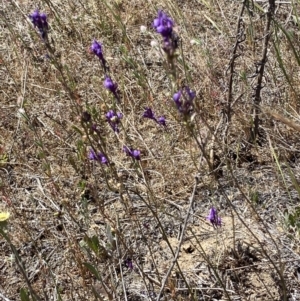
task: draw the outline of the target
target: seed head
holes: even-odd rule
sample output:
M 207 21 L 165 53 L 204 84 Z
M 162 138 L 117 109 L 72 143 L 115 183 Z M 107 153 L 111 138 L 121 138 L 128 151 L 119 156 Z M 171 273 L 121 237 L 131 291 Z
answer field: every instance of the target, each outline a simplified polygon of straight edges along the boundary
M 83 113 L 82 111 L 82 115 L 81 118 L 82 122 L 87 123 L 91 120 L 91 114 L 89 112 L 85 111 Z
M 144 33 L 147 31 L 147 27 L 143 25 L 140 27 L 141 32 Z

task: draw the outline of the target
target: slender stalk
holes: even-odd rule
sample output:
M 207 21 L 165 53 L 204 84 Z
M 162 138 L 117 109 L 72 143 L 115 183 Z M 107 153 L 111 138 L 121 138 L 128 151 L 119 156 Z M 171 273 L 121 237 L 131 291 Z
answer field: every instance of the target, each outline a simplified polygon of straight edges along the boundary
M 257 65 L 258 70 L 257 83 L 254 89 L 255 91 L 253 98 L 253 111 L 254 127 L 251 133 L 251 142 L 254 143 L 258 135 L 258 130 L 260 117 L 260 113 L 261 91 L 263 88 L 263 79 L 265 67 L 267 60 L 267 56 L 269 43 L 271 38 L 271 24 L 275 8 L 275 0 L 269 0 L 268 10 L 266 14 L 266 23 L 264 31 L 263 47 L 261 60 Z

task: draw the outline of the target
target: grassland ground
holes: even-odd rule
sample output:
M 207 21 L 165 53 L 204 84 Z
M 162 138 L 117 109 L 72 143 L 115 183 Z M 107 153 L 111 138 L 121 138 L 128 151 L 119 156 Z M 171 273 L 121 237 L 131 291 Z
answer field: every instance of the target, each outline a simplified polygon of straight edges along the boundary
M 0 300 L 206 300 L 300 300 L 300 252 L 299 245 L 300 223 L 300 175 L 299 6 L 298 0 L 284 1 L 190 0 L 184 1 L 92 0 L 44 1 L 10 0 L 0 3 L 0 212 L 10 212 L 10 217 L 0 235 Z M 166 43 L 152 25 L 160 9 L 174 20 L 172 42 L 177 44 L 175 56 L 162 48 Z M 196 95 L 190 107 L 182 114 L 172 95 L 179 90 L 185 92 L 188 86 Z M 49 26 L 46 39 L 28 17 L 36 8 L 45 13 Z M 90 46 L 96 40 L 101 43 L 106 63 L 98 59 Z M 212 207 L 217 210 L 222 224 L 210 223 L 207 217 Z M 119 88 L 113 93 L 102 84 L 108 75 Z M 106 115 L 109 109 L 119 113 L 120 121 L 110 120 Z M 143 118 L 145 108 L 151 108 L 157 118 Z M 158 116 L 166 118 L 166 127 L 158 122 Z M 109 163 L 97 159 L 100 151 Z M 128 146 L 132 152 L 124 152 L 124 146 Z M 96 157 L 91 160 L 91 149 Z

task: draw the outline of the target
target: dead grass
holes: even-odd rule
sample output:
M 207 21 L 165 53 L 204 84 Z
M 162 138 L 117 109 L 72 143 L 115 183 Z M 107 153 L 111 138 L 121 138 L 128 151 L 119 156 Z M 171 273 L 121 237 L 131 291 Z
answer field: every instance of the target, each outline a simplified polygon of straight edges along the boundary
M 11 246 L 1 235 L 0 246 L 1 253 L 0 300 L 19 300 L 22 288 L 28 290 L 28 282 L 37 295 L 31 300 L 156 300 L 162 291 L 161 300 L 299 300 L 299 213 L 300 138 L 299 133 L 299 51 L 298 0 L 276 2 L 272 36 L 269 43 L 261 93 L 259 135 L 253 140 L 253 99 L 263 48 L 266 1 L 249 1 L 240 27 L 236 28 L 243 1 L 207 1 L 203 0 L 175 1 L 43 1 L 39 2 L 10 0 L 2 3 L 0 22 L 0 181 L 1 211 L 9 211 L 11 215 L 6 232 L 11 241 Z M 159 8 L 163 8 L 176 22 L 175 30 L 180 38 L 177 62 L 177 79 L 173 82 L 166 68 L 167 62 L 159 47 L 150 47 L 151 40 L 162 41 L 151 26 Z M 97 58 L 88 51 L 93 38 L 101 41 L 113 80 L 118 83 L 122 95 L 118 110 L 123 112 L 122 129 L 117 136 L 105 122 L 105 113 L 112 107 L 113 97 L 103 88 L 103 72 Z M 197 92 L 193 127 L 185 125 L 172 102 L 172 94 L 185 84 Z M 49 37 L 54 53 L 50 54 L 27 17 L 37 7 L 47 13 L 50 26 Z M 92 142 L 95 148 L 101 146 L 113 164 L 106 166 L 87 160 L 87 154 Z M 167 129 L 142 116 L 145 107 L 151 107 L 157 115 L 165 115 L 167 122 Z M 101 136 L 93 135 L 81 121 L 81 112 L 89 110 Z M 211 206 L 216 207 L 222 219 L 222 227 L 216 229 L 205 220 Z M 132 161 L 121 151 L 124 144 L 141 150 L 141 162 Z M 195 198 L 183 239 L 179 241 L 191 196 Z M 234 68 L 229 121 L 228 111 L 230 64 L 234 59 Z M 163 288 L 162 284 L 181 242 L 179 256 Z M 21 272 L 14 250 L 20 256 L 26 271 L 27 282 Z M 242 40 L 234 58 L 232 53 L 238 32 Z M 194 195 L 195 175 L 200 179 Z M 146 34 L 140 31 L 140 25 L 148 26 Z M 60 69 L 52 63 L 48 55 L 61 65 Z

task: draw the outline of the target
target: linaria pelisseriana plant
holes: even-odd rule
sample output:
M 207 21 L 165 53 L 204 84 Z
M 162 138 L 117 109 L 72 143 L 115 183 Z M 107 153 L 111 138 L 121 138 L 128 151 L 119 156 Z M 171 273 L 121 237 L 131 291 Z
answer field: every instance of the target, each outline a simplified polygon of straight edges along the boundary
M 293 163 L 288 156 L 282 167 L 280 161 L 292 143 L 290 139 L 283 146 L 279 141 L 284 140 L 285 126 L 297 125 L 297 107 L 288 99 L 298 99 L 297 79 L 298 55 L 292 41 L 297 38 L 298 11 L 295 5 L 284 17 L 284 27 L 279 23 L 282 6 L 266 1 L 263 8 L 256 1 L 254 7 L 249 1 L 233 2 L 201 2 L 201 14 L 194 13 L 188 5 L 168 1 L 151 24 L 149 5 L 144 19 L 140 21 L 132 2 L 97 1 L 92 4 L 75 1 L 65 3 L 63 8 L 58 2 L 47 2 L 47 15 L 37 10 L 28 17 L 39 35 L 26 35 L 21 24 L 10 18 L 14 10 L 26 16 L 24 2 L 8 1 L 1 16 L 1 34 L 9 31 L 7 52 L 1 48 L 1 65 L 10 84 L 3 83 L 3 116 L 15 116 L 18 121 L 16 127 L 10 120 L 3 122 L 6 133 L 13 133 L 13 144 L 0 134 L 0 198 L 6 200 L 8 194 L 13 199 L 10 203 L 18 218 L 27 214 L 24 224 L 36 234 L 12 241 L 25 258 L 25 278 L 30 282 L 19 284 L 28 287 L 47 287 L 41 293 L 46 299 L 77 300 L 104 299 L 103 293 L 108 300 L 137 298 L 147 300 L 248 299 L 243 290 L 251 269 L 259 273 L 256 283 L 263 283 L 266 270 L 272 269 L 272 277 L 263 288 L 266 299 L 287 300 L 286 277 L 291 266 L 288 260 L 294 256 L 285 249 L 283 257 L 277 246 L 280 239 L 273 241 L 271 233 L 277 233 L 271 218 L 280 205 L 272 208 L 272 201 L 283 185 L 288 193 L 285 216 L 298 211 L 291 186 L 298 187 L 296 170 L 291 165 L 297 165 L 298 138 L 293 144 Z M 265 149 L 267 140 L 283 182 L 270 193 L 262 193 L 258 177 L 274 170 L 261 161 L 260 150 L 267 156 Z M 281 115 L 264 109 L 265 104 L 286 110 Z M 238 243 L 246 237 L 252 242 L 249 250 Z M 269 125 L 263 121 L 265 111 L 275 117 Z M 235 6 L 229 20 L 223 19 L 229 6 Z M 294 236 L 293 221 L 291 217 L 287 238 Z M 248 189 L 255 192 L 255 202 L 248 202 Z M 238 25 L 233 28 L 232 16 L 238 17 Z M 21 290 L 21 300 L 28 300 L 29 296 Z M 14 266 L 13 261 L 4 270 L 8 273 Z M 276 296 L 271 290 L 277 286 L 280 290 Z M 153 27 L 139 26 L 146 21 Z M 39 165 L 46 167 L 43 173 L 39 171 Z M 160 43 L 149 41 L 157 36 Z M 249 179 L 242 173 L 249 170 Z M 291 51 L 295 57 L 285 57 Z M 276 149 L 280 149 L 280 159 L 276 154 Z M 38 298 L 32 289 L 32 299 Z M 244 139 L 248 131 L 251 139 Z M 211 208 L 208 216 L 202 214 Z M 15 231 L 17 237 L 24 231 Z M 5 257 L 5 266 L 11 257 Z M 276 140 L 277 130 L 281 139 Z M 209 279 L 204 286 L 202 279 Z M 251 224 L 253 214 L 256 222 Z M 8 254 L 8 247 L 2 254 Z
M 31 20 L 34 26 L 35 27 L 37 28 L 43 40 L 46 40 L 47 38 L 48 30 L 49 28 L 47 20 L 47 15 L 44 13 L 40 13 L 38 9 L 36 9 L 33 13 L 29 15 L 29 17 Z

